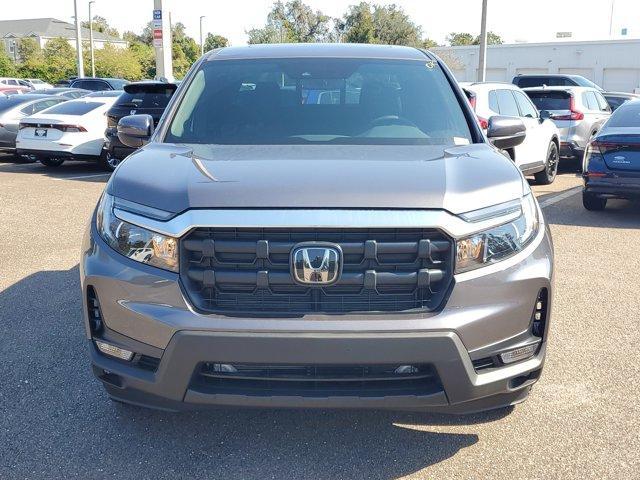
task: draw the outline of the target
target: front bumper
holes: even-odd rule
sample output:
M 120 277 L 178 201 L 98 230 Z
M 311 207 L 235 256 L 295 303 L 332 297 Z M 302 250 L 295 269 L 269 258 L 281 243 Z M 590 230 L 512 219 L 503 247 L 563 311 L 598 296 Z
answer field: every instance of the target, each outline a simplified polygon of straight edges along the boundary
M 94 374 L 102 380 L 109 394 L 118 400 L 150 407 L 172 410 L 182 410 L 207 406 L 330 408 L 373 408 L 466 413 L 510 405 L 525 398 L 531 385 L 538 379 L 543 364 L 545 349 L 544 345 L 535 357 L 524 362 L 481 374 L 476 373 L 467 351 L 455 332 L 432 332 L 397 334 L 280 334 L 220 332 L 190 332 L 182 331 L 175 334 L 164 352 L 159 368 L 156 372 L 144 371 L 101 355 L 95 347 L 91 347 Z M 429 363 L 436 368 L 443 388 L 425 395 L 379 396 L 337 395 L 332 396 L 256 395 L 225 393 L 213 393 L 191 382 L 199 362 L 211 358 L 228 363 L 264 363 L 265 359 L 274 364 L 370 364 L 378 362 L 408 364 Z
M 85 300 L 85 321 L 88 338 L 92 337 L 86 305 L 86 292 L 90 285 L 96 291 L 111 343 L 160 359 L 156 371 L 151 371 L 102 355 L 91 341 L 90 346 L 94 372 L 114 399 L 172 411 L 209 406 L 360 408 L 378 408 L 463 413 L 501 407 L 522 401 L 539 376 L 543 367 L 550 316 L 553 248 L 546 225 L 530 246 L 515 257 L 482 270 L 456 276 L 455 285 L 444 309 L 428 314 L 316 315 L 299 318 L 246 318 L 201 314 L 193 310 L 185 299 L 177 275 L 129 260 L 112 251 L 97 235 L 93 226 L 86 234 L 81 265 L 81 279 Z M 194 376 L 200 362 L 283 364 L 346 365 L 379 364 L 428 364 L 436 370 L 442 388 L 424 395 L 341 396 L 325 395 L 316 396 L 213 393 L 194 384 Z M 475 369 L 472 362 L 532 341 L 532 316 L 538 293 L 545 288 L 549 294 L 545 331 L 535 356 L 519 363 L 482 370 Z

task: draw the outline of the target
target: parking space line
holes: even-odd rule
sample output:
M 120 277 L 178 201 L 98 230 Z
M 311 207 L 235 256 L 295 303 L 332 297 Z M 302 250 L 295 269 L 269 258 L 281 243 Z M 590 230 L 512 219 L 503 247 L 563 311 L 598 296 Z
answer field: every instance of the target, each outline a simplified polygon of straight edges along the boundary
M 71 180 L 89 178 L 96 177 L 100 177 L 110 175 L 110 173 L 103 173 L 101 174 L 97 174 L 83 175 L 75 176 L 57 177 L 54 179 L 59 180 Z
M 570 189 L 564 192 L 559 194 L 540 202 L 540 207 L 545 208 L 578 194 L 582 189 L 581 185 Z

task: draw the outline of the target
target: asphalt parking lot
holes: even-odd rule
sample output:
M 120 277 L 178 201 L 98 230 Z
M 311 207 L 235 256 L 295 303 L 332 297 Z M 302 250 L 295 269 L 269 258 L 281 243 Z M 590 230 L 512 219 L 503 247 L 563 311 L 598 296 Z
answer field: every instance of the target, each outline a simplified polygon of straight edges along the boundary
M 640 205 L 613 200 L 604 212 L 586 212 L 580 203 L 580 179 L 572 172 L 562 173 L 550 187 L 534 187 L 552 229 L 556 252 L 556 287 L 548 355 L 544 373 L 528 401 L 509 410 L 457 417 L 388 412 L 219 410 L 177 415 L 111 403 L 90 372 L 81 315 L 78 273 L 79 247 L 85 224 L 109 176 L 90 164 L 69 162 L 54 170 L 38 164 L 12 163 L 9 157 L 0 158 L 0 441 L 0 478 L 218 478 L 222 479 L 437 478 L 519 479 L 532 478 L 639 478 L 640 466 L 640 348 L 639 318 L 640 306 Z

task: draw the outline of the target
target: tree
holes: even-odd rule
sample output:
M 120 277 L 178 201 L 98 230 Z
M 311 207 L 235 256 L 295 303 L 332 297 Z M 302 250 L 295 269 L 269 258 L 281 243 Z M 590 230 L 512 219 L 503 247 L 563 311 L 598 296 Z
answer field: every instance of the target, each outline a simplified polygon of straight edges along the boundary
M 218 48 L 225 47 L 229 45 L 229 40 L 225 37 L 220 35 L 216 35 L 211 33 L 208 33 L 204 43 L 204 51 L 209 51 Z
M 18 75 L 25 78 L 42 78 L 48 76 L 48 71 L 43 52 L 34 38 L 22 38 L 18 45 L 18 57 L 19 55 Z
M 92 27 L 94 31 L 100 32 L 105 34 L 111 36 L 119 38 L 120 36 L 118 30 L 110 26 L 105 18 L 97 15 L 93 16 Z M 81 22 L 81 26 L 85 28 L 90 28 L 90 24 L 88 20 Z
M 452 32 L 447 36 L 447 40 L 451 46 L 470 45 L 480 45 L 480 35 L 475 37 L 469 33 L 462 33 Z M 487 34 L 487 44 L 490 45 L 498 44 L 502 44 L 503 42 L 502 38 L 494 32 L 490 31 Z
M 155 78 L 156 73 L 155 54 L 154 49 L 152 46 L 139 42 L 134 42 L 129 45 L 129 50 L 141 67 L 142 78 Z
M 473 35 L 469 33 L 457 32 L 451 32 L 446 38 L 447 42 L 452 46 L 474 45 L 476 39 Z
M 96 77 L 101 77 L 125 78 L 131 80 L 139 80 L 143 78 L 143 73 L 141 65 L 133 51 L 129 49 L 117 47 L 111 44 L 105 44 L 103 48 L 95 50 Z
M 172 43 L 172 58 L 174 74 L 177 78 L 182 78 L 186 73 L 192 64 L 199 58 L 200 50 L 198 43 L 192 38 L 186 35 L 184 24 L 178 22 L 173 24 L 171 29 Z M 153 38 L 153 23 L 149 21 L 139 36 L 132 32 L 125 32 L 127 38 L 135 42 L 144 44 L 151 47 Z
M 178 78 L 184 77 L 190 67 L 200 57 L 200 48 L 194 39 L 186 35 L 185 30 L 185 26 L 179 22 L 172 26 L 172 46 L 173 54 L 172 58 L 173 62 L 174 75 Z
M 350 6 L 348 11 L 342 20 L 338 22 L 338 28 L 342 33 L 342 41 L 349 43 L 363 43 L 367 44 L 376 43 L 376 35 L 373 16 L 370 5 L 364 1 L 359 4 Z
M 487 32 L 487 44 L 490 45 L 502 44 L 503 42 L 501 36 L 491 31 Z M 476 39 L 475 43 L 479 45 L 480 43 L 480 37 L 479 35 Z
M 422 35 L 421 28 L 413 23 L 405 12 L 401 8 L 392 4 L 387 6 L 375 6 L 373 16 L 376 33 L 376 37 L 379 43 L 391 45 L 403 45 L 419 47 L 422 45 Z
M 4 48 L 0 48 L 0 76 L 11 77 L 15 76 L 16 71 L 14 62 L 8 57 Z
M 145 43 L 143 38 L 142 35 L 139 35 L 134 32 L 130 31 L 125 31 L 123 34 L 123 40 L 127 41 L 130 45 L 136 43 Z
M 344 41 L 354 43 L 370 43 L 396 45 L 405 45 L 417 47 L 423 47 L 422 33 L 421 28 L 412 22 L 406 13 L 399 7 L 392 5 L 383 6 L 370 4 L 366 2 L 351 7 L 345 16 L 337 22 L 337 27 Z
M 431 49 L 435 47 L 438 47 L 439 45 L 437 42 L 431 39 L 427 38 L 425 38 L 422 43 L 422 48 L 427 49 Z
M 253 29 L 246 32 L 249 37 L 249 44 L 262 43 L 278 43 L 319 42 L 335 40 L 332 18 L 319 11 L 314 11 L 300 0 L 291 0 L 285 4 L 281 1 L 277 1 L 268 15 L 265 27 L 257 29 Z
M 18 57 L 21 62 L 26 62 L 35 57 L 42 54 L 39 46 L 35 39 L 27 37 L 19 40 L 19 42 L 17 46 L 18 50 Z
M 43 80 L 51 82 L 56 82 L 61 79 L 68 78 L 77 73 L 76 60 L 76 56 L 74 48 L 70 45 L 67 39 L 59 37 L 49 40 L 46 44 L 43 50 L 43 54 L 46 70 Z

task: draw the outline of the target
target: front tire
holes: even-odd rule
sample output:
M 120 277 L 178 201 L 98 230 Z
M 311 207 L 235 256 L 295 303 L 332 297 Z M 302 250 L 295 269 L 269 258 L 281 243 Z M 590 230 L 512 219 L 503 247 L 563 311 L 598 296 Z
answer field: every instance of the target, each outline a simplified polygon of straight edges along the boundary
M 552 141 L 549 145 L 547 155 L 547 157 L 544 170 L 534 175 L 536 183 L 540 185 L 548 185 L 554 182 L 558 170 L 559 156 L 558 145 Z
M 39 159 L 40 163 L 48 167 L 58 167 L 62 165 L 64 163 L 64 159 L 56 158 L 41 158 L 43 159 Z
M 101 167 L 105 170 L 112 172 L 114 171 L 121 161 L 121 160 L 115 157 L 110 151 L 106 149 L 102 151 L 99 162 Z
M 607 198 L 601 198 L 589 193 L 583 192 L 582 196 L 583 204 L 584 208 L 590 211 L 600 211 L 605 209 L 607 202 Z

